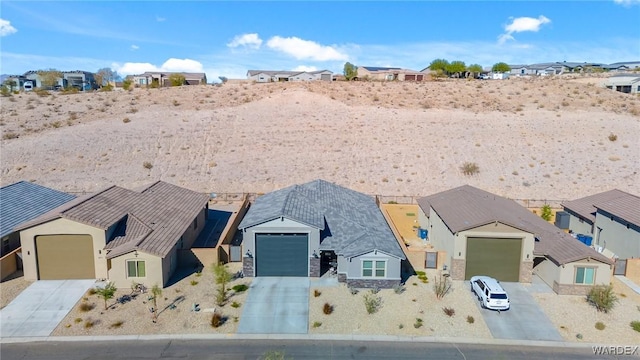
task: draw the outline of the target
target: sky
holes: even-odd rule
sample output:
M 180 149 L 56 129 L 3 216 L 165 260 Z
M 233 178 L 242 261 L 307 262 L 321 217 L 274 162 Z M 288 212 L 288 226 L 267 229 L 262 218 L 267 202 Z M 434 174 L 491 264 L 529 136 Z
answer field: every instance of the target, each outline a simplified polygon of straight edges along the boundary
M 538 1 L 288 1 L 281 2 L 269 1 L 21 1 L 1 0 L 0 5 L 0 74 L 21 74 L 30 70 L 48 69 L 96 71 L 107 66 L 122 76 L 150 71 L 206 72 L 209 83 L 220 77 L 245 78 L 248 70 L 330 70 L 341 74 L 346 61 L 359 66 L 386 66 L 422 70 L 437 58 L 489 67 L 500 61 L 511 65 L 561 61 L 609 63 L 640 60 L 640 0 Z

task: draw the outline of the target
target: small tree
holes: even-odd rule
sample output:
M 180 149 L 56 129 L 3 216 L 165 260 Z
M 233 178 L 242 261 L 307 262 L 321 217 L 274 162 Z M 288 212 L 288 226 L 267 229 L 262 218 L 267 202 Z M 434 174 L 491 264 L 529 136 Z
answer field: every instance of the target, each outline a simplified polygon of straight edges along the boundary
M 493 65 L 492 70 L 494 72 L 501 73 L 505 73 L 510 71 L 511 69 L 509 65 L 503 62 L 500 62 Z
M 123 89 L 126 90 L 130 90 L 133 83 L 131 79 L 125 79 L 123 82 Z
M 553 215 L 552 210 L 549 204 L 545 204 L 541 209 L 541 218 L 545 220 L 546 221 L 550 221 Z
M 439 300 L 443 298 L 450 292 L 452 288 L 452 284 L 448 276 L 444 276 L 444 278 L 441 274 L 437 280 L 436 278 L 436 280 L 433 287 L 435 295 Z
M 464 62 L 462 61 L 453 61 L 445 67 L 445 70 L 450 74 L 456 74 L 457 77 L 460 77 L 460 74 L 466 71 L 466 66 Z
M 232 274 L 228 270 L 224 264 L 218 263 L 213 266 L 213 270 L 215 282 L 219 285 L 218 290 L 216 297 L 216 301 L 219 306 L 221 306 L 225 303 L 227 296 L 227 290 L 226 285 L 230 282 L 232 278 Z
M 185 84 L 186 80 L 184 75 L 175 73 L 169 76 L 169 80 L 171 84 L 171 86 L 181 86 Z
M 467 70 L 472 73 L 474 77 L 481 73 L 482 71 L 483 70 L 481 65 L 477 64 L 472 64 L 468 66 Z
M 349 62 L 346 62 L 343 69 L 343 76 L 344 74 L 346 80 L 349 81 L 353 80 L 357 75 L 357 67 Z
M 162 289 L 158 286 L 160 285 L 155 284 L 151 289 L 151 292 L 153 296 L 153 300 L 154 310 L 153 308 L 154 319 L 157 319 L 158 313 L 157 300 L 162 294 Z
M 113 282 L 109 282 L 102 288 L 97 288 L 96 290 L 96 294 L 101 298 L 104 300 L 104 307 L 106 311 L 108 309 L 107 302 L 108 300 L 113 298 L 117 289 L 114 283 Z
M 63 76 L 62 72 L 55 69 L 51 69 L 47 70 L 39 70 L 37 73 L 40 79 L 43 88 L 50 88 L 54 87 Z
M 445 59 L 436 59 L 432 61 L 428 67 L 431 71 L 436 71 L 434 72 L 441 71 L 442 73 L 446 73 L 449 62 Z

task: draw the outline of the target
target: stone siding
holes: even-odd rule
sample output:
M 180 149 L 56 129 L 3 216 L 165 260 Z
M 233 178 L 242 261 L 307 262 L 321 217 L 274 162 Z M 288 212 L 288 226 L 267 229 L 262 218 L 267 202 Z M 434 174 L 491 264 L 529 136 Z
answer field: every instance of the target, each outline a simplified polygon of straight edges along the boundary
M 466 260 L 464 259 L 452 259 L 452 263 L 450 271 L 451 279 L 454 280 L 465 280 Z
M 347 281 L 347 275 L 344 273 L 338 273 L 338 281 L 342 283 L 346 283 Z
M 347 279 L 347 284 L 349 287 L 362 288 L 372 288 L 376 287 L 381 289 L 386 288 L 392 288 L 397 285 L 398 285 L 402 282 L 399 280 L 388 280 L 366 279 Z
M 309 276 L 312 277 L 320 277 L 320 259 L 318 258 L 311 257 L 309 260 L 309 265 L 310 267 L 309 272 Z
M 559 284 L 554 280 L 553 289 L 557 294 L 562 295 L 575 295 L 586 296 L 592 288 L 594 286 L 588 285 L 579 285 Z
M 530 283 L 532 282 L 533 262 L 531 261 L 525 261 L 527 262 L 522 262 L 520 263 L 519 276 L 519 282 L 524 283 Z
M 250 257 L 244 257 L 243 260 L 243 275 L 246 277 L 253 277 L 255 276 L 254 269 L 254 259 Z

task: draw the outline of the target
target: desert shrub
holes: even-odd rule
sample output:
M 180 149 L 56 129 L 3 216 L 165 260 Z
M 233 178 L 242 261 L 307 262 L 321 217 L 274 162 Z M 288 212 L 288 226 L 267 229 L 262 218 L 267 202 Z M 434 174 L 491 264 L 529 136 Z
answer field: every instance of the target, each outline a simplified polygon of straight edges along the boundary
M 380 289 L 379 287 L 375 286 L 369 291 L 373 294 L 375 294 L 379 293 Z
M 234 286 L 233 285 L 232 290 L 233 290 L 238 293 L 246 291 L 248 288 L 249 287 L 245 284 L 239 284 Z
M 599 330 L 604 330 L 606 326 L 604 326 L 606 325 L 602 322 L 599 321 L 595 323 L 595 328 Z
M 149 169 L 153 168 L 153 166 L 150 162 L 146 161 L 144 163 L 143 161 L 143 166 L 145 169 Z
M 17 134 L 13 132 L 7 132 L 3 134 L 3 139 L 5 139 L 5 140 L 18 138 L 18 134 Z
M 460 168 L 464 175 L 474 175 L 480 172 L 479 167 L 476 163 L 469 162 L 465 162 Z
M 611 133 L 608 137 L 608 139 L 612 142 L 616 141 L 617 139 L 617 135 L 616 135 L 613 133 Z
M 399 324 L 398 327 L 399 329 L 403 329 L 404 327 L 404 325 L 403 324 Z
M 96 321 L 89 319 L 87 319 L 84 324 L 84 327 L 87 329 L 89 329 L 93 327 L 96 323 Z
M 124 123 L 128 123 L 132 121 L 127 117 L 122 120 L 123 122 Z
M 262 360 L 284 360 L 286 359 L 284 351 L 280 351 L 270 350 L 266 352 L 265 352 L 262 357 L 259 358 Z
M 120 320 L 115 322 L 110 325 L 110 328 L 120 328 L 123 324 L 125 322 Z
M 333 306 L 328 303 L 325 303 L 323 307 L 323 312 L 324 314 L 329 315 L 333 312 L 334 308 Z
M 173 100 L 173 105 L 175 106 L 179 106 L 180 104 L 181 103 L 176 100 Z
M 363 298 L 367 313 L 370 314 L 376 313 L 380 308 L 382 305 L 382 298 L 373 294 L 364 294 Z
M 86 312 L 90 311 L 95 308 L 95 304 L 89 303 L 81 303 L 79 307 L 79 310 L 82 312 Z
M 50 95 L 49 91 L 43 89 L 37 88 L 39 89 L 35 89 L 34 91 L 38 96 L 43 97 L 48 96 Z
M 193 287 L 194 286 L 198 284 L 199 282 L 195 280 L 191 280 L 190 283 Z
M 416 274 L 419 280 L 423 283 L 428 283 L 428 279 L 426 273 L 423 271 L 416 271 Z
M 387 204 L 399 204 L 397 202 L 392 200 L 393 201 L 388 201 Z
M 405 287 L 401 284 L 398 284 L 394 285 L 393 289 L 396 294 L 401 294 L 405 291 Z
M 448 277 L 444 276 L 443 278 L 442 274 L 435 282 L 433 288 L 435 294 L 437 298 L 437 299 L 441 299 L 445 297 L 451 290 L 452 288 L 452 284 Z
M 87 295 L 89 296 L 94 295 L 97 293 L 96 288 L 93 287 L 91 288 L 87 291 Z
M 133 83 L 131 79 L 125 79 L 123 82 L 123 88 L 124 90 L 128 90 L 132 89 L 132 83 Z
M 550 221 L 552 217 L 552 210 L 549 204 L 546 204 L 541 208 L 541 212 L 540 217 L 546 221 Z
M 322 294 L 321 293 L 318 289 L 314 289 L 314 297 L 318 297 Z
M 349 290 L 352 295 L 354 295 L 358 294 L 359 290 L 357 288 L 353 287 L 349 287 Z
M 414 324 L 414 328 L 419 328 L 423 326 L 423 320 L 420 318 L 416 318 L 416 320 Z
M 592 288 L 587 296 L 587 302 L 594 306 L 598 311 L 602 312 L 607 313 L 613 309 L 615 305 L 618 301 L 617 297 L 613 291 L 613 287 L 610 285 L 597 285 Z
M 4 97 L 8 97 L 13 95 L 12 94 L 11 90 L 7 87 L 3 85 L 1 86 L 0 87 L 0 95 Z
M 231 303 L 231 307 L 235 309 L 239 308 L 240 307 L 240 303 L 236 301 L 235 301 Z
M 74 321 L 75 323 L 79 323 L 83 321 L 83 319 L 81 318 L 75 318 Z
M 630 322 L 630 327 L 637 332 L 640 332 L 640 321 L 634 321 Z
M 452 308 L 448 307 L 444 307 L 443 310 L 443 311 L 447 316 L 452 317 L 454 314 L 455 316 L 455 310 Z
M 466 319 L 469 324 L 473 324 L 475 321 L 474 317 L 469 315 Z
M 224 321 L 222 315 L 218 313 L 214 313 L 212 316 L 210 323 L 210 324 L 213 328 L 217 328 L 221 326 L 222 325 Z
M 322 324 L 322 322 L 316 321 L 313 323 L 313 327 L 316 328 L 320 327 Z

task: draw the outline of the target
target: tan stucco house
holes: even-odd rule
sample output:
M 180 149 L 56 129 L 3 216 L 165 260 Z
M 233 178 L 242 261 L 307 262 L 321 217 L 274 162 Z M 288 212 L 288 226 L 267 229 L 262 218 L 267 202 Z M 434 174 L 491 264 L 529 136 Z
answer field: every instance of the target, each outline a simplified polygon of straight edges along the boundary
M 128 287 L 134 282 L 152 286 L 156 284 L 165 286 L 177 267 L 181 250 L 190 248 L 205 225 L 209 196 L 164 182 L 158 181 L 140 191 L 135 191 L 113 186 L 91 195 L 75 199 L 19 227 L 23 256 L 24 276 L 26 280 L 53 279 L 107 279 L 122 288 Z
M 418 199 L 420 228 L 427 230 L 427 238 L 437 251 L 445 253 L 443 268 L 449 271 L 452 279 L 467 280 L 476 275 L 488 275 L 502 281 L 531 282 L 535 273 L 558 294 L 585 294 L 593 285 L 610 283 L 613 265 L 611 260 L 580 242 L 513 201 L 467 185 Z
M 393 81 L 421 81 L 425 80 L 425 73 L 413 70 L 396 67 L 382 67 L 362 66 L 357 67 L 357 79 L 360 80 Z

